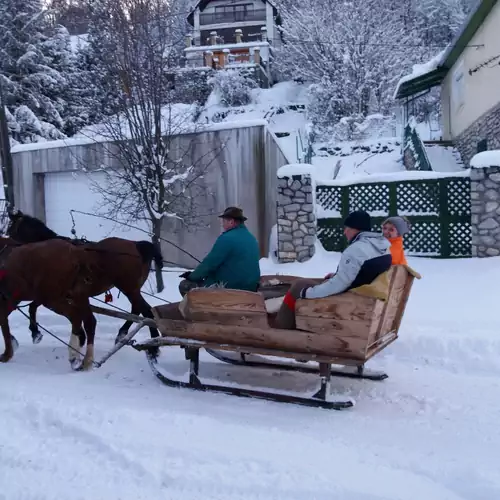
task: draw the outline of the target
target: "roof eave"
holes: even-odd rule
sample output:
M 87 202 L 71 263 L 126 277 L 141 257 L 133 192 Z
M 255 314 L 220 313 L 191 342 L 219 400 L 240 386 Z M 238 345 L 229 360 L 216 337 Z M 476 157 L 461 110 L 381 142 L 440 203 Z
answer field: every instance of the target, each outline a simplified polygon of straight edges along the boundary
M 441 84 L 447 73 L 447 69 L 443 67 L 438 67 L 438 68 L 430 72 L 403 83 L 399 86 L 396 96 L 396 99 L 403 99 L 420 93 L 426 90 L 428 90 Z

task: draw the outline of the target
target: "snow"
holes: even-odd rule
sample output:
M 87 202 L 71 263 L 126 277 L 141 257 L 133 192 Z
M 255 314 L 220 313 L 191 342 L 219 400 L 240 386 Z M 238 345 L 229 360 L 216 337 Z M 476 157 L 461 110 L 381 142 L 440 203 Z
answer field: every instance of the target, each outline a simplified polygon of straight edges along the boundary
M 315 172 L 315 166 L 308 164 L 291 164 L 280 167 L 277 172 L 277 178 L 290 177 L 296 175 L 308 175 L 313 176 Z
M 70 42 L 71 50 L 76 53 L 77 52 L 87 47 L 88 43 L 88 34 L 83 34 L 79 35 L 74 35 L 70 36 Z
M 337 395 L 356 399 L 355 407 L 343 413 L 164 387 L 151 375 L 144 356 L 126 347 L 100 368 L 88 373 L 72 373 L 67 362 L 67 349 L 47 334 L 38 346 L 31 345 L 27 321 L 19 312 L 11 314 L 11 327 L 21 344 L 12 362 L 0 366 L 0 462 L 1 499 L 105 499 L 136 500 L 158 498 L 177 500 L 301 499 L 396 500 L 491 500 L 500 497 L 500 471 L 498 467 L 500 396 L 500 371 L 496 283 L 500 280 L 500 258 L 437 260 L 409 257 L 409 263 L 424 276 L 415 283 L 397 341 L 368 363 L 368 368 L 388 371 L 390 378 L 382 383 L 333 378 L 332 389 Z M 312 392 L 316 379 L 302 374 L 257 371 L 224 365 L 202 353 L 201 376 L 249 385 Z M 305 263 L 277 265 L 268 259 L 261 260 L 261 272 L 320 277 L 335 269 L 340 255 L 326 253 L 320 246 L 315 258 Z M 121 322 L 99 316 L 96 344 L 97 358 L 110 348 Z M 162 354 L 161 366 L 182 378 L 187 368 L 182 349 L 172 348 Z M 70 329 L 67 321 L 40 308 L 40 323 L 66 340 Z M 162 297 L 177 300 L 178 273 L 166 273 L 167 290 Z M 467 307 L 462 307 L 465 289 L 482 291 L 467 295 Z M 128 303 L 114 294 L 115 304 L 128 309 Z
M 470 177 L 470 170 L 462 170 L 458 172 L 450 172 L 408 171 L 404 171 L 398 172 L 381 173 L 369 175 L 348 177 L 344 179 L 332 180 L 328 180 L 316 177 L 316 182 L 318 185 L 333 186 L 343 186 L 357 184 L 379 182 L 393 182 L 411 180 L 417 180 L 436 179 L 452 177 Z
M 444 49 L 433 57 L 428 61 L 422 64 L 415 64 L 412 69 L 412 73 L 404 76 L 400 79 L 395 89 L 394 98 L 396 98 L 399 89 L 402 84 L 406 82 L 422 76 L 426 74 L 430 73 L 438 68 L 442 61 L 447 49 Z
M 432 144 L 424 144 L 427 156 L 434 171 L 443 172 L 453 172 L 462 171 L 464 167 L 459 153 L 457 149 L 451 146 L 447 146 Z
M 486 168 L 495 166 L 496 167 L 500 167 L 500 150 L 492 150 L 490 151 L 484 151 L 477 154 L 473 156 L 470 164 L 472 168 Z

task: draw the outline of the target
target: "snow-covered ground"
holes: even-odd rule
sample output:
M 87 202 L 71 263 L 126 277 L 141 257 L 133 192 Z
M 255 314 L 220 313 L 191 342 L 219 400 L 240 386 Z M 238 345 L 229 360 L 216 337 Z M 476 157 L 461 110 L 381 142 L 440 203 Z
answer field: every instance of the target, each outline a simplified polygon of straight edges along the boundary
M 306 408 L 221 395 L 165 388 L 151 375 L 144 356 L 126 347 L 104 366 L 89 373 L 71 373 L 65 347 L 47 335 L 37 347 L 31 344 L 27 322 L 17 311 L 11 318 L 12 329 L 21 344 L 13 361 L 0 367 L 0 500 L 53 500 L 226 499 L 466 500 L 492 500 L 500 498 L 500 366 L 496 285 L 500 279 L 500 259 L 436 260 L 410 258 L 410 264 L 424 276 L 416 282 L 397 341 L 369 363 L 369 368 L 386 370 L 390 377 L 382 383 L 334 378 L 332 390 L 341 397 L 353 397 L 356 407 L 340 412 Z M 223 365 L 203 354 L 200 374 L 250 385 L 258 384 L 277 389 L 312 391 L 316 379 L 302 374 L 261 372 Z M 261 263 L 262 271 L 320 277 L 335 269 L 339 255 L 320 252 L 311 262 L 278 266 L 265 258 Z M 110 348 L 120 322 L 99 316 L 96 352 L 97 358 Z M 181 349 L 173 348 L 163 352 L 161 364 L 181 377 L 187 368 Z M 40 309 L 39 322 L 65 339 L 70 328 L 65 319 Z M 177 273 L 165 273 L 168 288 L 163 298 L 177 300 Z M 115 304 L 128 308 L 126 301 L 115 296 Z

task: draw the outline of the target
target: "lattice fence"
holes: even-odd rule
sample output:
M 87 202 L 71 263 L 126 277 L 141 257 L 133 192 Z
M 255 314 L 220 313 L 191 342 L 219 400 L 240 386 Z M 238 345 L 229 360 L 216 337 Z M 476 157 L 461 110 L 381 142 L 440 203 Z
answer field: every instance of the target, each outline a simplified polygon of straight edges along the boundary
M 405 236 L 405 251 L 409 255 L 444 257 L 471 257 L 471 214 L 470 177 L 449 177 L 439 179 L 426 179 L 337 186 L 318 185 L 316 189 L 316 201 L 318 208 L 318 236 L 325 249 L 332 251 L 342 251 L 347 243 L 343 235 L 343 219 L 353 210 L 362 209 L 369 212 L 373 219 L 373 230 L 380 231 L 383 220 L 391 215 L 402 215 L 408 218 L 412 226 L 411 232 Z

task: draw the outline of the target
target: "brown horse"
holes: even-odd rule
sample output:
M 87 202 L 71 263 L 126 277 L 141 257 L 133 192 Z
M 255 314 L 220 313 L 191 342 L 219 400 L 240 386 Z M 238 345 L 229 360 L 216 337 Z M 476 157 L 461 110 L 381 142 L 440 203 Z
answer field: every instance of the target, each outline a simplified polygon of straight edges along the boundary
M 52 240 L 33 244 L 21 245 L 9 238 L 0 238 L 0 323 L 5 345 L 5 351 L 0 357 L 0 362 L 8 362 L 13 356 L 14 352 L 8 317 L 21 301 L 35 301 L 70 320 L 72 330 L 69 345 L 69 360 L 73 369 L 88 368 L 92 367 L 96 320 L 91 310 L 89 301 L 92 278 L 100 273 L 98 258 L 93 254 L 62 240 Z M 78 336 L 83 324 L 87 338 L 87 347 L 83 363 L 80 358 Z
M 115 287 L 127 297 L 131 304 L 131 313 L 137 315 L 141 314 L 145 317 L 153 318 L 151 307 L 141 295 L 141 289 L 149 274 L 153 259 L 156 266 L 163 267 L 163 260 L 160 250 L 149 241 L 133 241 L 113 237 L 104 239 L 98 242 L 90 242 L 83 240 L 75 240 L 58 235 L 38 219 L 19 212 L 9 215 L 10 223 L 6 233 L 12 238 L 21 243 L 28 243 L 59 239 L 69 242 L 95 255 L 102 273 L 93 277 L 90 296 L 97 296 Z M 34 340 L 41 335 L 37 328 L 36 313 L 39 303 L 35 301 L 29 307 L 30 319 L 30 329 Z M 118 331 L 116 342 L 126 335 L 133 322 L 127 320 Z M 159 337 L 158 329 L 150 327 L 151 338 Z M 79 334 L 81 347 L 85 341 L 85 336 L 83 330 Z M 151 354 L 156 355 L 159 349 L 154 349 Z

